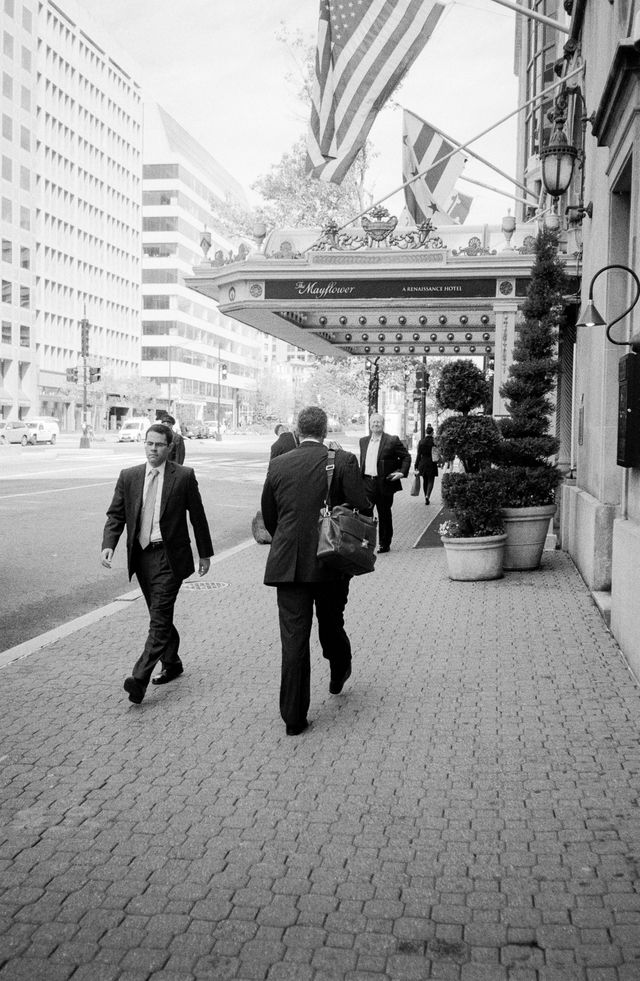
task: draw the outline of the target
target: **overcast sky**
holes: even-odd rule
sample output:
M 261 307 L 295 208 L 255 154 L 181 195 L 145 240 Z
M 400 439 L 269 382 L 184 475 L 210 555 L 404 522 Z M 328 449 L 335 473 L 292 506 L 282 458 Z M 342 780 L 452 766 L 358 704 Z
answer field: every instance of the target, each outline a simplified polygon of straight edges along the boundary
M 141 68 L 145 91 L 206 147 L 248 190 L 259 175 L 265 173 L 306 129 L 309 113 L 297 99 L 297 87 L 285 77 L 298 68 L 290 51 L 275 36 L 283 23 L 291 31 L 299 30 L 315 45 L 319 0 L 111 0 L 97 8 L 92 0 L 78 0 Z M 513 39 L 516 14 L 489 0 L 456 0 L 450 2 L 436 29 L 395 96 L 397 101 L 462 142 L 474 137 L 516 108 L 517 85 L 513 70 Z M 388 107 L 379 115 L 370 136 L 379 155 L 372 170 L 376 197 L 381 197 L 401 184 L 401 110 Z M 515 121 L 511 121 L 474 145 L 475 150 L 512 175 L 515 169 Z M 476 199 L 467 222 L 498 221 L 511 205 L 509 200 L 460 181 L 458 188 Z M 507 181 L 470 159 L 464 171 L 468 176 L 512 191 Z M 402 201 L 398 196 L 385 204 L 395 215 L 400 213 Z

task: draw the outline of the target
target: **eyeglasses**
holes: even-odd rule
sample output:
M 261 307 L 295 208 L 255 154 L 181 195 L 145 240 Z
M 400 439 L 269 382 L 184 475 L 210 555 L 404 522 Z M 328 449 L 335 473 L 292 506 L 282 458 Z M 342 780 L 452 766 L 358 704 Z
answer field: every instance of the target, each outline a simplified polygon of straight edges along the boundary
M 160 448 L 169 446 L 167 442 L 154 442 L 145 440 L 145 446 L 153 448 Z

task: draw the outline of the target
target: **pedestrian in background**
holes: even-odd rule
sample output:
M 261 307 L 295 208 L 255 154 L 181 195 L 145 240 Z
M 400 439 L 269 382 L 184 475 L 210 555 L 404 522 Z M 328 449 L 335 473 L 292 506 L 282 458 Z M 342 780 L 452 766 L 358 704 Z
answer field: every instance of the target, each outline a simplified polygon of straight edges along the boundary
M 438 475 L 438 466 L 437 462 L 433 460 L 433 452 L 435 444 L 433 427 L 430 424 L 426 426 L 425 435 L 418 443 L 417 454 L 415 464 L 415 473 L 422 477 L 426 505 L 430 505 L 430 497 L 433 490 L 435 479 Z
M 164 411 L 158 420 L 172 429 L 173 435 L 169 456 L 169 460 L 182 465 L 184 462 L 186 450 L 184 438 L 176 428 L 176 419 L 168 413 Z
M 296 448 L 299 442 L 299 439 L 295 430 L 292 432 L 286 424 L 280 423 L 276 425 L 274 431 L 277 437 L 276 441 L 271 445 L 270 454 L 270 459 L 274 458 Z
M 398 437 L 384 432 L 384 417 L 378 413 L 373 413 L 369 418 L 370 435 L 360 439 L 360 469 L 365 482 L 367 496 L 376 509 L 378 518 L 379 553 L 389 553 L 393 535 L 392 507 L 395 493 L 402 489 L 401 479 L 407 477 L 411 461 L 411 455 Z M 371 508 L 368 513 L 373 513 Z
M 273 538 L 266 564 L 264 584 L 276 587 L 282 651 L 280 698 L 280 710 L 288 735 L 297 736 L 307 728 L 310 699 L 310 637 L 315 607 L 321 651 L 330 664 L 330 693 L 339 694 L 352 671 L 351 645 L 344 626 L 344 613 L 348 599 L 350 577 L 321 563 L 317 558 L 319 513 L 327 496 L 327 471 L 328 451 L 324 443 L 327 433 L 328 415 L 319 407 L 311 406 L 301 410 L 298 419 L 299 446 L 292 452 L 271 459 L 262 494 L 261 509 L 266 527 Z M 338 449 L 335 455 L 330 505 L 342 502 L 363 511 L 370 506 L 354 454 Z
M 187 520 L 187 513 L 193 529 L 199 556 L 199 576 L 208 573 L 213 549 L 208 525 L 194 470 L 168 461 L 173 435 L 169 426 L 157 422 L 147 429 L 144 445 L 148 463 L 121 470 L 107 515 L 102 541 L 101 564 L 110 569 L 114 552 L 125 526 L 127 531 L 127 553 L 129 580 L 135 573 L 149 610 L 150 621 L 147 639 L 143 651 L 123 685 L 130 701 L 138 704 L 142 702 L 155 666 L 160 661 L 163 669 L 153 684 L 166 684 L 183 673 L 183 665 L 178 653 L 180 638 L 173 621 L 175 601 L 183 581 L 195 571 Z

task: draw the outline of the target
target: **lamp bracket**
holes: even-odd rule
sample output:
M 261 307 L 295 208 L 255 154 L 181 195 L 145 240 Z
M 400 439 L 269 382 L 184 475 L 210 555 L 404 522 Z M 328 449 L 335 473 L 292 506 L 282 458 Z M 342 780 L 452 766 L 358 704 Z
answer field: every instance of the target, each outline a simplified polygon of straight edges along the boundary
M 589 290 L 589 301 L 592 302 L 593 298 L 593 289 L 595 282 L 600 275 L 609 270 L 614 269 L 618 269 L 626 272 L 633 278 L 636 288 L 636 294 L 630 305 L 616 318 L 607 325 L 606 332 L 607 339 L 614 345 L 619 346 L 632 347 L 633 353 L 639 353 L 640 347 L 637 342 L 617 341 L 611 335 L 611 328 L 631 312 L 640 298 L 640 280 L 634 271 L 625 265 L 619 264 L 609 264 L 597 271 L 592 278 Z

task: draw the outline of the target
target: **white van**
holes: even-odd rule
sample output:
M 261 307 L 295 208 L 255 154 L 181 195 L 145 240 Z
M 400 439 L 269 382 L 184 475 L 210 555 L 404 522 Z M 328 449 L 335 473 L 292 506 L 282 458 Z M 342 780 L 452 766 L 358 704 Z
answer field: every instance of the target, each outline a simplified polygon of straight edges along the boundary
M 50 417 L 33 417 L 26 420 L 26 424 L 32 435 L 31 439 L 32 443 L 49 443 L 54 446 L 59 435 L 59 424 L 56 418 Z
M 137 418 L 126 421 L 123 424 L 118 437 L 118 442 L 141 442 L 144 438 L 146 432 L 152 423 L 146 418 Z

